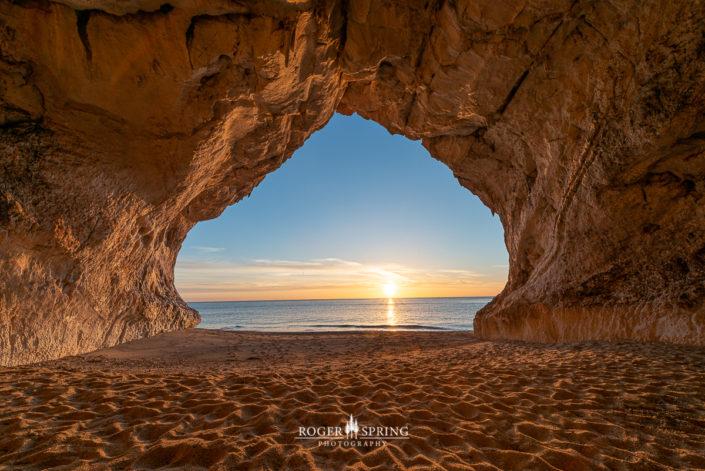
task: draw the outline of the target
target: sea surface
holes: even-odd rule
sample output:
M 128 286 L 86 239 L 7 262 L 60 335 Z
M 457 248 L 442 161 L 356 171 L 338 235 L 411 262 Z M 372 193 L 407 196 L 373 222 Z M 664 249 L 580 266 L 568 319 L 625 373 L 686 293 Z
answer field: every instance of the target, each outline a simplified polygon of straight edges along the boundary
M 281 332 L 356 330 L 472 330 L 475 313 L 490 301 L 492 297 L 466 297 L 462 298 L 419 298 L 373 299 L 311 300 L 277 301 L 199 302 L 188 303 L 191 307 L 199 311 L 202 318 L 199 328 L 234 330 L 276 331 Z

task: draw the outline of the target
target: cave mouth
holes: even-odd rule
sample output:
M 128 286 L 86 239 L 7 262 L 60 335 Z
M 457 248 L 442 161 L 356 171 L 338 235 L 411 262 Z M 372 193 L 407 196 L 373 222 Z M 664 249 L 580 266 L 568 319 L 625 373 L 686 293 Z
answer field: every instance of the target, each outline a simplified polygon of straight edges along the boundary
M 645 8 L 637 1 L 616 9 L 607 2 L 548 2 L 528 8 L 513 2 L 495 2 L 487 9 L 461 2 L 405 2 L 277 2 L 262 4 L 183 2 L 171 9 L 143 11 L 133 2 L 109 3 L 77 16 L 71 3 L 6 2 L 2 12 L 8 26 L 1 38 L 7 87 L 1 105 L 0 201 L 0 364 L 20 364 L 74 354 L 196 325 L 200 318 L 177 294 L 173 272 L 182 243 L 196 223 L 214 218 L 247 195 L 337 112 L 372 119 L 390 131 L 421 141 L 430 154 L 451 168 L 458 181 L 501 218 L 510 265 L 506 288 L 474 319 L 475 333 L 480 338 L 545 342 L 624 339 L 705 344 L 705 115 L 702 4 L 669 1 L 668 8 Z M 117 54 L 128 43 L 133 53 Z
M 175 266 L 175 285 L 182 298 L 202 316 L 202 328 L 262 330 L 327 330 L 343 328 L 421 328 L 471 330 L 475 312 L 488 303 L 506 285 L 508 266 L 501 221 L 475 196 L 459 185 L 449 168 L 428 154 L 419 142 L 391 134 L 377 123 L 357 116 L 335 115 L 323 129 L 315 133 L 281 168 L 269 174 L 250 196 L 227 208 L 218 218 L 198 223 L 185 238 Z

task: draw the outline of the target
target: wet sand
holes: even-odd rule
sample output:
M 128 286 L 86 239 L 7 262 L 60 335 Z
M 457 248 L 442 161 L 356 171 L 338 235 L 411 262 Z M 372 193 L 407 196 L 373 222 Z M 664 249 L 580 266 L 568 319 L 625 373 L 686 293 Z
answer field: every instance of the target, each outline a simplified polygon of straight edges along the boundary
M 281 334 L 190 329 L 62 360 L 17 368 L 0 368 L 0 469 L 270 469 L 365 469 L 592 470 L 705 469 L 705 347 L 654 344 L 597 342 L 551 345 L 480 341 L 463 332 L 372 332 Z M 323 446 L 319 440 L 300 439 L 300 427 L 342 426 L 351 413 L 360 424 L 408 430 L 408 438 L 338 446 Z

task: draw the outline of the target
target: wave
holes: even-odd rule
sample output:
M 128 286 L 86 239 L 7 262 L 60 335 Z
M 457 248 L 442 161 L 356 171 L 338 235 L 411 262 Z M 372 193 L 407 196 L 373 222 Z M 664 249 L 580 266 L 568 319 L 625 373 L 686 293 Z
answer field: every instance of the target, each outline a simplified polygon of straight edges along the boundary
M 378 325 L 356 324 L 314 324 L 304 326 L 302 327 L 312 328 L 339 329 L 337 328 L 346 329 L 372 329 L 376 330 L 381 329 L 393 329 L 416 330 L 452 330 L 444 327 L 409 324 L 387 325 Z

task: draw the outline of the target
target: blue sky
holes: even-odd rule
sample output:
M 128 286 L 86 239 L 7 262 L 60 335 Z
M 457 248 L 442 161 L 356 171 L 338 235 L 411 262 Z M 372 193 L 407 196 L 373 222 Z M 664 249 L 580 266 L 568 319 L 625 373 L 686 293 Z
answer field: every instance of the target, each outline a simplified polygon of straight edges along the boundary
M 419 142 L 392 135 L 379 125 L 355 115 L 350 117 L 336 114 L 324 129 L 316 133 L 278 170 L 268 175 L 249 197 L 228 208 L 216 219 L 199 223 L 190 231 L 179 255 L 175 271 L 177 288 L 186 301 L 383 297 L 383 285 L 395 284 L 398 297 L 437 296 L 482 296 L 498 294 L 507 279 L 507 257 L 500 220 L 469 191 L 461 187 L 448 168 L 431 157 Z

